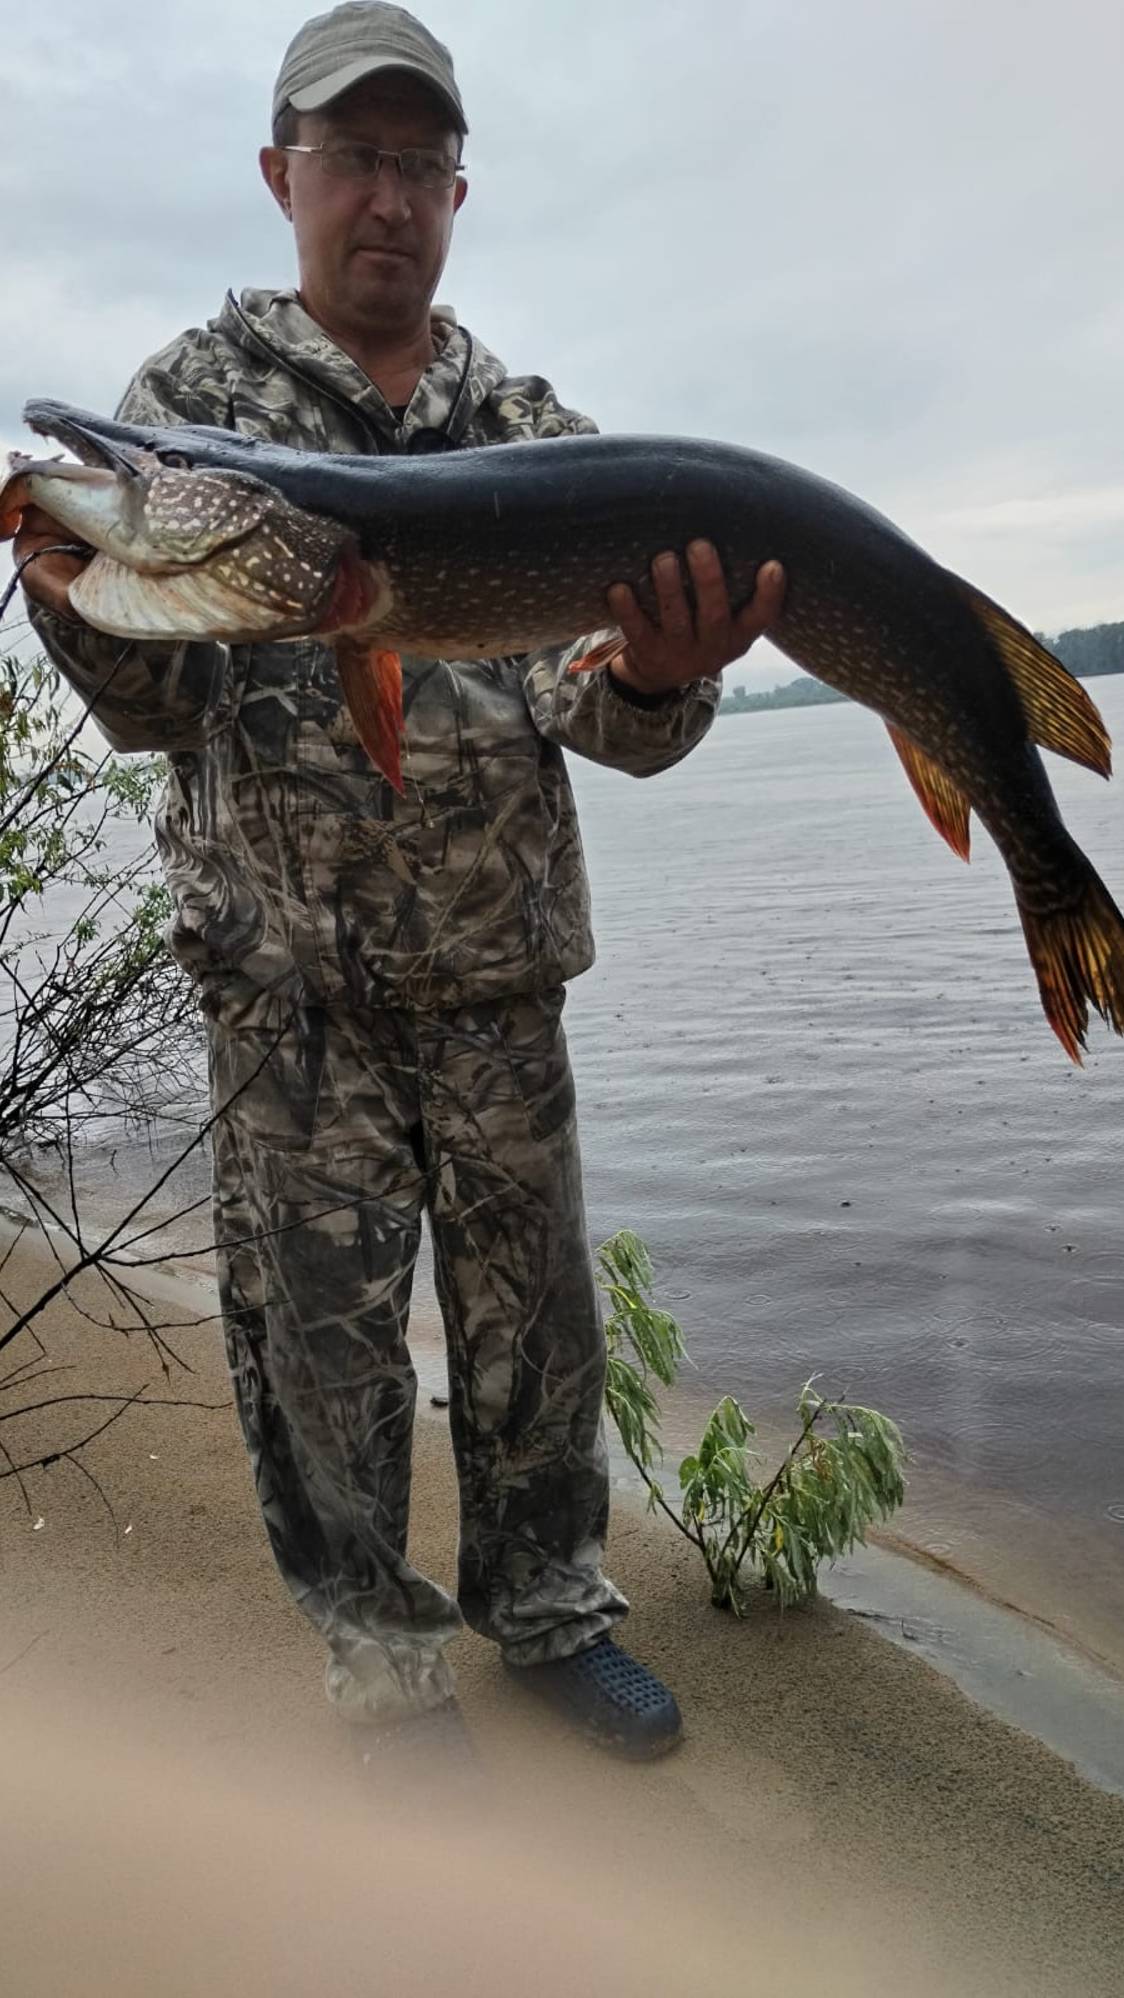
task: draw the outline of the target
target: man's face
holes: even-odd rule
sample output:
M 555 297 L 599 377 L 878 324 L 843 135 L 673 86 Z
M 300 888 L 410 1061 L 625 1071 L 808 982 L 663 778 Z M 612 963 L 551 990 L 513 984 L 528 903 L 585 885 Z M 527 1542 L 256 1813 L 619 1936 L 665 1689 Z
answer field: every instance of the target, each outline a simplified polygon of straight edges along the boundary
M 424 321 L 447 257 L 454 216 L 468 190 L 460 176 L 451 186 L 427 190 L 402 178 L 394 162 L 384 162 L 374 183 L 337 178 L 324 171 L 319 156 L 285 153 L 269 147 L 262 155 L 263 173 L 294 225 L 302 294 L 317 318 L 330 329 L 407 335 Z M 321 112 L 300 116 L 299 144 L 343 146 L 355 140 L 391 151 L 417 147 L 442 153 L 454 163 L 459 143 L 437 96 L 409 77 L 392 75 L 366 80 Z

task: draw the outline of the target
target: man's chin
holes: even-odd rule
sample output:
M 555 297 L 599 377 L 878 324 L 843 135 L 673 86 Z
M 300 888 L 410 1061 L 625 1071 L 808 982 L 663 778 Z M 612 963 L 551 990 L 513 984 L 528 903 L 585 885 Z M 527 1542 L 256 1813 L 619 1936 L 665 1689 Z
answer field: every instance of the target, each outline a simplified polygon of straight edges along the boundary
M 386 324 L 388 328 L 413 322 L 423 317 L 428 302 L 417 282 L 416 267 L 403 263 L 386 263 L 372 258 L 353 265 L 348 286 L 348 301 L 363 318 L 375 324 Z
M 394 284 L 393 279 L 371 274 L 368 284 L 348 284 L 347 289 L 347 318 L 355 318 L 374 328 L 384 328 L 389 332 L 412 326 L 424 318 L 429 302 L 417 287 L 417 282 Z

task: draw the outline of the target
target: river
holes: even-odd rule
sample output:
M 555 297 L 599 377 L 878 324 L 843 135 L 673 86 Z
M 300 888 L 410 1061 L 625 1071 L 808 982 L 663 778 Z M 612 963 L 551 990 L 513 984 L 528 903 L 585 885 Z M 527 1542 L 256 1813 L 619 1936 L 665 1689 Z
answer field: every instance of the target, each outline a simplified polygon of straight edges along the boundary
M 895 1416 L 914 1453 L 904 1531 L 920 1550 L 1057 1625 L 1124 1670 L 1124 1046 L 1094 1018 L 1085 1069 L 1073 1069 L 1043 1019 L 1005 869 L 979 826 L 969 868 L 950 853 L 920 812 L 880 723 L 851 704 L 722 718 L 698 751 L 662 778 L 632 784 L 586 763 L 574 769 L 595 896 L 600 961 L 572 990 L 568 1020 L 579 1085 L 590 1223 L 598 1240 L 625 1223 L 646 1237 L 661 1277 L 659 1296 L 680 1318 L 703 1385 L 732 1390 L 774 1421 L 809 1373 Z M 1049 770 L 1070 829 L 1124 901 L 1124 819 L 1118 787 L 1051 756 Z M 1088 683 L 1117 742 L 1124 740 L 1124 676 Z

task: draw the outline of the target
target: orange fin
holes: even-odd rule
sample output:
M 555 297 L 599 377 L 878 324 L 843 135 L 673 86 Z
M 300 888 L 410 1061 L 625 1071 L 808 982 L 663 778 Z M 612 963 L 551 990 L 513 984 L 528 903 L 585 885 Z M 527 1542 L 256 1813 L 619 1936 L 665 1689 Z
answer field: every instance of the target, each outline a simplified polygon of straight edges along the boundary
M 1124 1035 L 1124 918 L 1096 873 L 1089 867 L 1087 883 L 1075 907 L 1047 914 L 1019 905 L 1019 913 L 1047 1019 L 1071 1059 L 1079 1066 L 1085 1042 L 1089 1000 L 1116 1033 Z
M 374 765 L 400 795 L 405 795 L 401 771 L 401 739 L 404 725 L 401 662 L 399 654 L 351 639 L 338 640 L 335 649 L 341 686 L 358 737 Z
M 967 862 L 970 856 L 969 800 L 941 767 L 900 730 L 887 722 L 889 736 L 921 805 L 934 826 L 958 856 Z
M 960 578 L 952 579 L 987 633 L 1018 692 L 1031 739 L 1040 746 L 1073 760 L 1107 778 L 1111 773 L 1111 741 L 1099 711 L 1082 685 L 1030 632 L 993 601 Z
M 595 670 L 609 664 L 626 651 L 627 643 L 623 633 L 618 633 L 594 647 L 588 653 L 571 663 L 568 670 L 571 675 Z

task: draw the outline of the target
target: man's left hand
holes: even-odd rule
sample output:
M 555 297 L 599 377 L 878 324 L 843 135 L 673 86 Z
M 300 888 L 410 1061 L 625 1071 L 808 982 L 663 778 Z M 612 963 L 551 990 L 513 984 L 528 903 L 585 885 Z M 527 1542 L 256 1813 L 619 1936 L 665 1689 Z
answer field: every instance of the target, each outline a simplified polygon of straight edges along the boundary
M 696 540 L 687 548 L 687 564 L 695 600 L 693 615 L 676 554 L 662 553 L 652 564 L 651 577 L 657 605 L 658 623 L 646 617 L 629 585 L 614 585 L 608 592 L 609 610 L 627 639 L 627 649 L 611 663 L 611 673 L 635 691 L 649 695 L 667 692 L 703 677 L 714 677 L 745 653 L 780 617 L 785 591 L 784 571 L 777 561 L 766 562 L 758 571 L 753 598 L 735 616 L 731 610 L 721 562 L 712 543 Z

